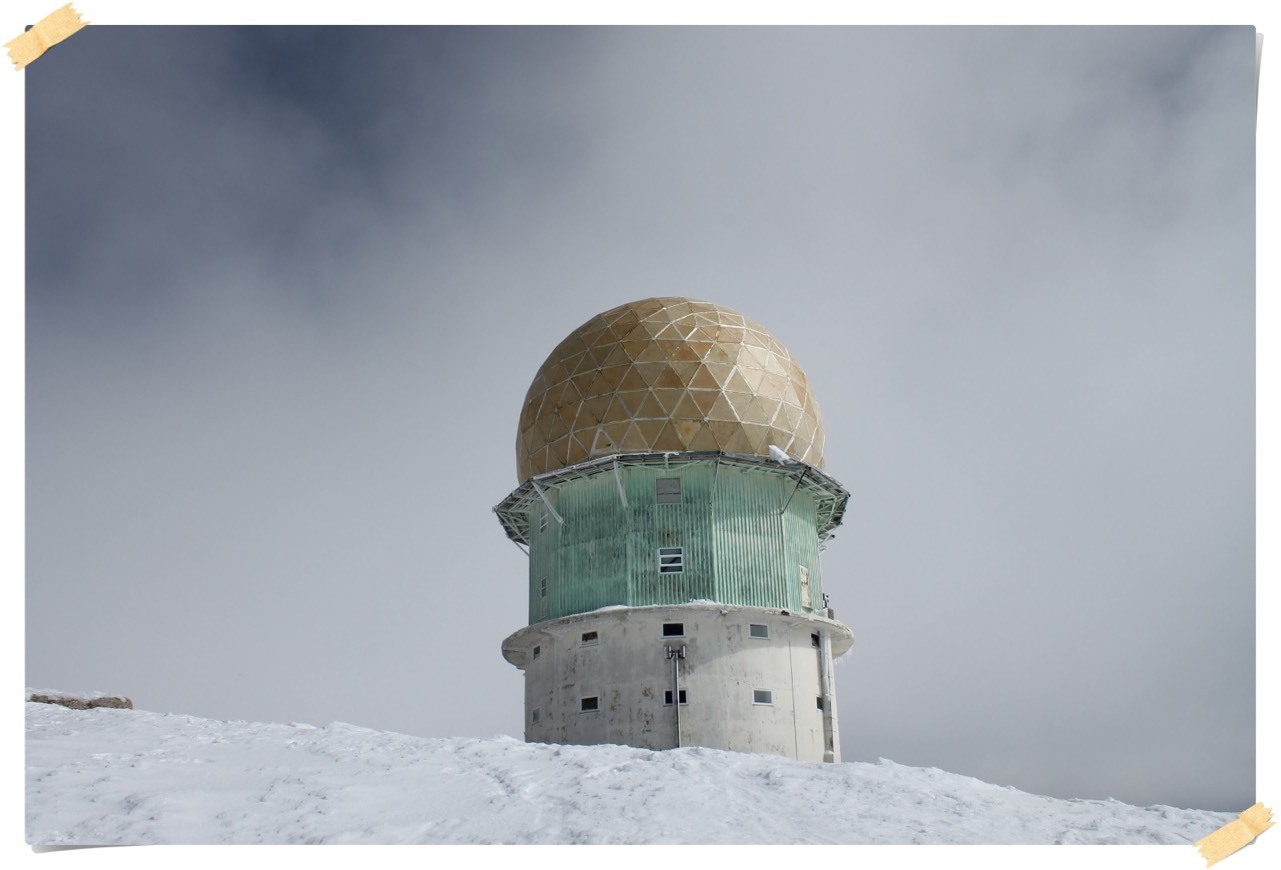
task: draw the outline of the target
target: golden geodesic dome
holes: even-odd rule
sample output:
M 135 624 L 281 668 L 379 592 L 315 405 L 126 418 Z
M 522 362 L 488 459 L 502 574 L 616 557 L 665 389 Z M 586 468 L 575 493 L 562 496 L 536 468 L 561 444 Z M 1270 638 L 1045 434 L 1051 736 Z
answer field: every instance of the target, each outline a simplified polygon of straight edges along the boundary
M 728 308 L 684 298 L 663 296 L 624 304 L 591 318 L 561 342 L 542 365 L 527 392 L 520 420 L 516 449 L 519 480 L 610 454 L 713 450 L 768 456 L 772 444 L 800 461 L 822 468 L 824 435 L 818 408 L 806 377 L 786 348 L 759 324 Z

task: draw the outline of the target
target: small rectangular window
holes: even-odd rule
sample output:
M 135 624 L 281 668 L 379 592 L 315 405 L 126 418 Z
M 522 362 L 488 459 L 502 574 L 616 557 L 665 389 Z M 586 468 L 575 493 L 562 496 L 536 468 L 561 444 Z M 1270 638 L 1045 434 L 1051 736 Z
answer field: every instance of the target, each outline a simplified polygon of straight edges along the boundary
M 823 710 L 824 708 L 823 697 L 818 695 L 816 699 L 817 701 L 817 710 Z
M 537 645 L 533 647 L 532 652 L 531 661 L 535 661 L 539 659 L 541 655 L 541 645 Z
M 679 573 L 683 572 L 683 547 L 662 547 L 658 549 L 659 573 Z
M 672 705 L 672 690 L 666 690 L 664 694 L 664 705 L 668 706 Z M 679 689 L 679 702 L 682 706 L 687 704 L 687 697 L 685 689 Z
M 820 636 L 816 633 L 812 633 L 811 636 L 812 646 L 815 648 L 819 648 L 821 644 L 820 643 Z
M 581 697 L 580 704 L 580 712 L 587 712 L 598 711 L 599 707 L 599 700 L 597 696 Z
M 541 712 L 540 708 L 535 707 L 531 712 L 531 724 L 539 724 L 541 720 Z
M 662 634 L 665 637 L 675 637 L 684 636 L 684 632 L 683 623 L 664 623 Z
M 539 596 L 544 599 L 547 597 L 548 589 L 548 582 L 547 578 L 543 578 L 540 580 L 539 591 Z
M 768 690 L 758 690 L 754 690 L 754 699 L 753 703 L 759 705 L 772 705 L 772 692 Z
M 599 636 L 597 631 L 590 631 L 581 634 L 581 645 L 585 646 L 597 644 L 599 641 Z
M 769 636 L 768 625 L 762 624 L 749 624 L 749 633 L 751 638 L 768 638 Z
M 656 480 L 656 498 L 658 503 L 680 503 L 682 500 L 680 478 L 660 478 Z

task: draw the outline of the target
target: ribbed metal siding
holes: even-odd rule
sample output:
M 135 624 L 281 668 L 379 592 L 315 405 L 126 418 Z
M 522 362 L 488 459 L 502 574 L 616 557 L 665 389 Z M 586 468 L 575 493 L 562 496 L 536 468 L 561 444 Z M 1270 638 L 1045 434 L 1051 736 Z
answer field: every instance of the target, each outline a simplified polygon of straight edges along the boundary
M 621 508 L 612 476 L 602 475 L 559 488 L 555 506 L 565 521 L 563 525 L 552 519 L 547 532 L 534 538 L 530 552 L 531 622 L 589 611 L 606 605 L 627 603 L 626 574 L 627 552 L 625 534 L 627 520 Z M 549 577 L 549 598 L 546 616 L 541 612 L 538 588 L 541 576 Z
M 734 470 L 723 470 L 715 506 L 715 542 L 717 550 L 717 600 L 741 605 L 785 609 L 801 609 L 799 565 L 804 564 L 811 569 L 811 589 L 814 582 L 817 560 L 817 539 L 813 499 L 800 492 L 793 494 L 795 482 L 780 476 Z
M 546 509 L 541 503 L 529 516 L 531 535 L 529 553 L 529 620 L 532 624 L 551 617 L 551 603 L 554 599 L 557 548 L 561 526 L 553 517 L 548 517 L 546 530 L 538 533 L 540 513 Z M 541 581 L 545 578 L 548 582 L 547 608 L 543 609 L 540 594 Z
M 783 518 L 787 563 L 784 567 L 794 599 L 794 607 L 801 607 L 800 566 L 808 567 L 813 611 L 823 609 L 823 597 L 818 540 L 816 531 L 817 523 L 817 510 L 813 499 L 797 492 Z
M 630 603 L 634 605 L 679 604 L 694 599 L 712 599 L 715 567 L 713 559 L 712 532 L 709 522 L 710 485 L 713 478 L 713 468 L 706 466 L 694 466 L 670 471 L 661 469 L 639 468 L 629 469 L 625 479 L 631 524 L 628 543 Z M 658 569 L 658 551 L 659 547 L 682 547 L 684 570 L 679 573 L 661 574 Z M 682 502 L 659 505 L 656 501 L 657 479 L 676 476 L 681 480 Z
M 633 467 L 620 469 L 629 505 L 623 508 L 612 471 L 559 486 L 553 502 L 565 521 L 563 526 L 550 517 L 546 532 L 533 535 L 530 550 L 530 623 L 614 605 L 638 606 L 685 603 L 696 598 L 746 606 L 801 610 L 799 565 L 809 567 L 814 610 L 822 607 L 814 501 L 803 492 L 795 492 L 795 480 L 778 474 L 751 472 L 709 463 L 672 469 Z M 683 547 L 684 571 L 662 575 L 658 569 L 658 547 Z M 657 504 L 656 481 L 664 476 L 681 479 L 682 502 Z M 548 578 L 547 610 L 543 610 L 539 590 L 542 577 Z M 538 511 L 531 514 L 531 530 L 538 527 Z

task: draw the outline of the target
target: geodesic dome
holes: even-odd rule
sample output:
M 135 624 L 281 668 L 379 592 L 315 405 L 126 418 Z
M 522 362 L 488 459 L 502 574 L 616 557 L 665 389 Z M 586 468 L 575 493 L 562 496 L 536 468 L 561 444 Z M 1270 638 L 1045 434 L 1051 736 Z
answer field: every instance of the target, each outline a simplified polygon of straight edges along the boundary
M 796 459 L 822 469 L 824 436 L 818 407 L 805 375 L 784 346 L 759 324 L 726 307 L 679 297 L 661 297 L 627 303 L 591 318 L 557 345 L 532 380 L 521 413 L 516 449 L 519 480 L 609 454 L 715 450 L 732 453 L 767 455 L 772 444 Z

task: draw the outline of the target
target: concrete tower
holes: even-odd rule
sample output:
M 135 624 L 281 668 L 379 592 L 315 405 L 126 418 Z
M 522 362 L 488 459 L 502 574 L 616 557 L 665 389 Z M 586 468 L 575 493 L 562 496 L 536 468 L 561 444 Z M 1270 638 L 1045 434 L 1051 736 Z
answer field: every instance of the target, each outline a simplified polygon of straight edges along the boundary
M 840 760 L 832 659 L 849 649 L 853 636 L 826 605 L 818 556 L 826 539 L 841 520 L 849 492 L 822 471 L 824 432 L 807 379 L 787 350 L 762 326 L 727 308 L 682 298 L 656 298 L 625 304 L 590 319 L 557 346 L 540 368 L 526 395 L 517 440 L 518 487 L 494 509 L 509 537 L 527 548 L 529 560 L 529 624 L 503 641 L 503 656 L 525 674 L 526 741 L 574 744 L 615 743 L 657 749 L 694 745 L 820 761 Z

